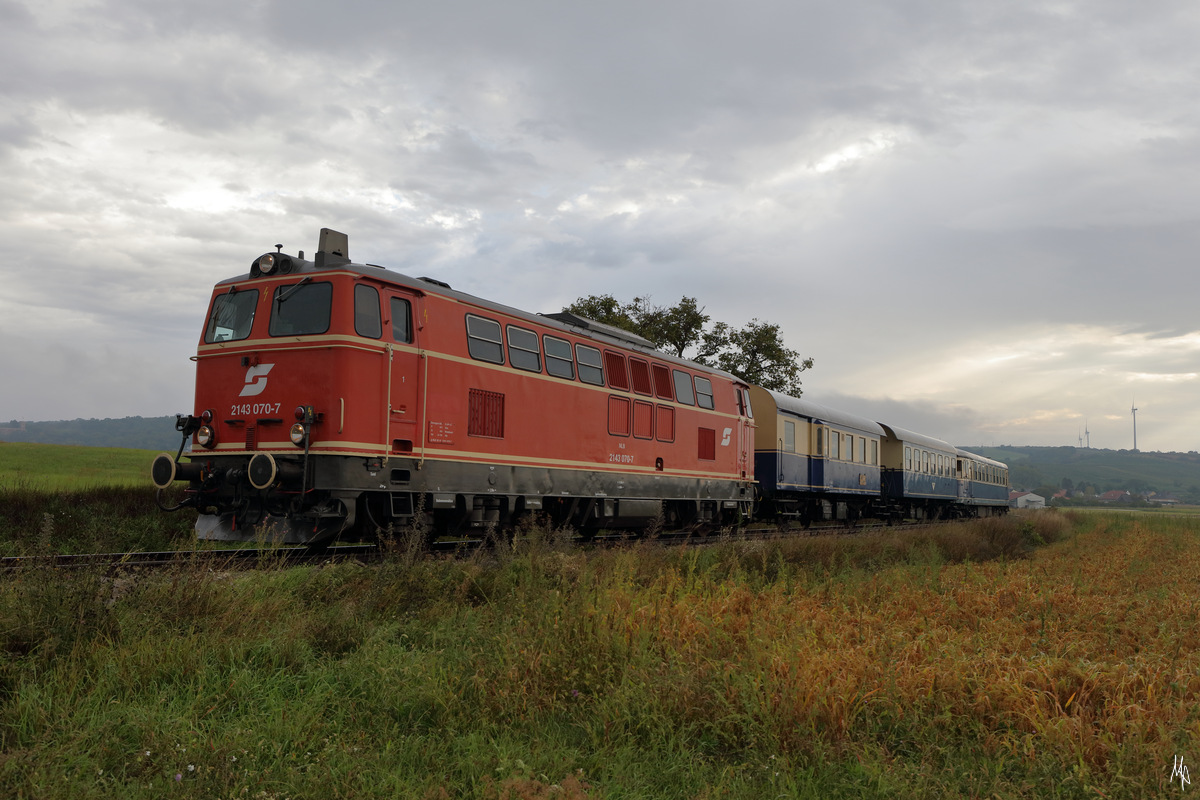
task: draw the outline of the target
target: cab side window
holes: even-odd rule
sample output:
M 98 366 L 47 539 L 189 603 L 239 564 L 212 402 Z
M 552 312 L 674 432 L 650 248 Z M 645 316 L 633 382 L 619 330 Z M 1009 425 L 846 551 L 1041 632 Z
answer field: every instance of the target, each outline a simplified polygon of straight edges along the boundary
M 396 297 L 392 297 L 390 301 L 392 336 L 394 341 L 400 343 L 412 343 L 411 315 L 411 306 L 408 300 Z
M 354 287 L 354 316 L 356 333 L 361 336 L 378 339 L 382 337 L 382 325 L 378 290 L 370 285 L 359 284 Z

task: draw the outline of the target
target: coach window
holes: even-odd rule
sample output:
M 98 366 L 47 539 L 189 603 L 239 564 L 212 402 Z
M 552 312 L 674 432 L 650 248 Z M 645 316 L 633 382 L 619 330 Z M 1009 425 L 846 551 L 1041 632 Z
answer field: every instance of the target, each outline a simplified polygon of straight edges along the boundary
M 534 332 L 508 325 L 507 330 L 509 361 L 512 367 L 533 372 L 541 372 L 541 361 L 538 336 Z
M 787 452 L 795 452 L 795 441 L 796 427 L 793 421 L 788 420 L 784 422 L 784 445 L 783 449 Z
M 543 339 L 547 373 L 554 376 L 571 380 L 575 377 L 571 346 L 570 342 L 546 335 Z
M 697 405 L 702 408 L 710 409 L 714 409 L 713 393 L 711 381 L 705 377 L 695 376 L 695 385 Z
M 879 444 L 877 440 L 872 440 L 871 442 L 870 455 L 871 453 L 870 463 L 873 465 L 878 465 L 878 446 Z
M 845 436 L 843 453 L 845 453 L 845 459 L 848 461 L 853 462 L 854 458 L 854 439 L 853 435 L 847 434 Z
M 673 382 L 677 401 L 682 404 L 691 405 L 695 405 L 694 400 L 691 376 L 687 373 L 679 370 L 673 370 Z
M 611 351 L 605 350 L 604 355 L 604 365 L 610 387 L 626 391 L 630 388 L 624 355 Z
M 321 334 L 326 333 L 329 329 L 332 300 L 332 284 L 325 282 L 302 282 L 277 287 L 273 298 L 269 334 L 273 336 L 291 336 Z
M 858 442 L 858 456 L 857 460 L 861 463 L 867 463 L 866 452 L 866 437 L 859 437 Z
M 829 437 L 829 459 L 840 459 L 840 444 L 841 434 L 836 431 L 831 431 Z
M 578 368 L 579 378 L 582 382 L 600 386 L 604 385 L 604 376 L 600 350 L 580 344 L 575 344 L 575 351 Z
M 355 319 L 355 331 L 361 336 L 378 339 L 382 337 L 382 325 L 378 291 L 374 287 L 359 283 L 355 288 L 354 297 Z
M 825 429 L 821 427 L 814 427 L 815 438 L 814 451 L 816 456 L 824 456 L 824 451 Z
M 904 469 L 911 471 L 912 467 L 911 456 L 911 448 L 905 445 L 904 452 Z
M 411 314 L 411 306 L 409 301 L 402 298 L 392 297 L 390 301 L 392 336 L 394 341 L 400 343 L 412 343 Z
M 251 332 L 259 297 L 258 290 L 232 290 L 217 296 L 213 303 L 212 312 L 205 330 L 204 339 L 206 343 L 241 340 L 248 338 Z
M 652 373 L 655 392 L 656 397 L 670 401 L 674 400 L 674 395 L 671 383 L 671 376 L 670 371 L 666 366 L 659 364 L 652 364 Z
M 468 314 L 466 318 L 466 326 L 468 341 L 468 352 L 473 359 L 500 364 L 504 364 L 504 358 L 500 324 L 496 321 Z

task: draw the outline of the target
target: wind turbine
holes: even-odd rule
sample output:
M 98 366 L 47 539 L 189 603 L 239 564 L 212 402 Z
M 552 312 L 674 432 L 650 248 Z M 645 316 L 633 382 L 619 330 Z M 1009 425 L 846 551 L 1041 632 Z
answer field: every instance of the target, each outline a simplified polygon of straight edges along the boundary
M 1137 453 L 1136 422 L 1136 414 L 1137 410 L 1135 403 L 1131 403 L 1131 411 L 1133 418 L 1133 451 Z
M 1086 437 L 1087 447 L 1090 450 L 1090 432 L 1087 427 L 1087 422 L 1085 418 L 1085 424 L 1084 433 Z

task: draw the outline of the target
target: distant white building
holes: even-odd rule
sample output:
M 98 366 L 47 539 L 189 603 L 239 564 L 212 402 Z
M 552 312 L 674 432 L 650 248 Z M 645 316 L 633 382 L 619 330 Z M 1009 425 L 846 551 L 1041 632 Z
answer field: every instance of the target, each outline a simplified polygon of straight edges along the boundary
M 1045 498 L 1039 495 L 1029 492 L 1010 492 L 1009 497 L 1009 507 L 1018 509 L 1027 508 L 1046 508 L 1046 503 Z

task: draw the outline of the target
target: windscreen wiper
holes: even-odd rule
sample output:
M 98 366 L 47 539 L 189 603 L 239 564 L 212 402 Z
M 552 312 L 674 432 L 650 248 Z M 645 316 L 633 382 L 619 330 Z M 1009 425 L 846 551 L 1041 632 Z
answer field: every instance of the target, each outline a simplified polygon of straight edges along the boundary
M 312 276 L 308 276 L 289 288 L 278 296 L 275 301 L 277 305 L 281 304 L 293 295 L 304 285 L 312 281 Z

